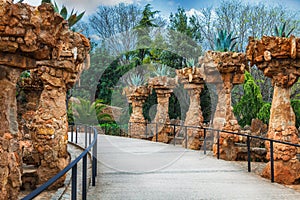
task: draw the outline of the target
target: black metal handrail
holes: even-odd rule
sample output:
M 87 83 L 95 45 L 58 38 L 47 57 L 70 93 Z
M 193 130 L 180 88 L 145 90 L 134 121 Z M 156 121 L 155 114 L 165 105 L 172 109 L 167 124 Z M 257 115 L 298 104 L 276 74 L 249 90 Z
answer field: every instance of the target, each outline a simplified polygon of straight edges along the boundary
M 96 128 L 92 127 L 84 126 L 85 131 L 85 150 L 73 161 L 61 171 L 42 185 L 29 194 L 23 198 L 21 199 L 24 200 L 30 200 L 37 196 L 44 191 L 51 185 L 64 175 L 71 169 L 72 169 L 71 195 L 71 200 L 76 200 L 77 196 L 77 165 L 81 160 L 83 161 L 82 180 L 82 200 L 86 200 L 87 190 L 87 157 L 91 150 L 92 150 L 92 186 L 95 186 L 96 179 L 97 173 L 97 144 L 98 132 Z M 76 129 L 76 139 L 75 143 L 79 142 L 78 141 L 78 127 L 80 127 L 83 125 L 75 125 Z M 71 142 L 73 142 L 73 139 L 74 127 L 75 126 L 71 125 Z M 89 145 L 87 148 L 87 135 L 89 132 Z M 94 135 L 93 141 L 91 141 L 91 135 L 93 129 Z
M 271 182 L 274 182 L 274 143 L 278 143 L 296 147 L 300 148 L 300 144 L 295 144 L 283 141 L 266 138 L 259 136 L 252 135 L 241 133 L 240 131 L 236 132 L 221 130 L 208 127 L 194 126 L 190 126 L 175 124 L 167 124 L 151 122 L 152 123 L 146 122 L 129 122 L 129 129 L 130 131 L 131 124 L 137 123 L 141 124 L 145 124 L 147 126 L 148 124 L 152 124 L 156 126 L 156 134 L 155 132 L 156 141 L 157 143 L 158 133 L 157 129 L 158 125 L 173 126 L 173 128 L 174 146 L 176 143 L 176 127 L 184 128 L 185 129 L 185 133 L 184 137 L 185 141 L 185 148 L 187 148 L 187 129 L 189 128 L 202 129 L 204 132 L 204 148 L 203 150 L 205 155 L 206 153 L 207 130 L 208 131 L 212 131 L 217 132 L 217 158 L 220 159 L 220 133 L 235 134 L 233 135 L 243 136 L 247 138 L 247 143 L 246 141 L 247 149 L 247 156 L 248 168 L 248 172 L 251 172 L 251 156 L 250 139 L 257 139 L 270 142 L 270 161 L 271 167 L 270 165 L 271 177 Z M 129 137 L 131 137 L 131 134 L 129 130 Z M 146 131 L 146 135 L 148 134 Z

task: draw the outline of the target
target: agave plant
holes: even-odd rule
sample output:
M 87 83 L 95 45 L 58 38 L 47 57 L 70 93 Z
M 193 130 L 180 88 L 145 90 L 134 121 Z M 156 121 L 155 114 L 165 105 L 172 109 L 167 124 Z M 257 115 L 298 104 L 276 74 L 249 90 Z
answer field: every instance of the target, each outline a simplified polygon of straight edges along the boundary
M 286 22 L 284 22 L 280 27 L 276 27 L 278 26 L 276 25 L 275 24 L 274 31 L 275 36 L 280 37 L 289 37 L 289 36 L 295 28 L 296 27 L 294 27 L 288 31 L 287 35 L 286 33 L 286 29 L 285 31 L 286 27 Z
M 143 78 L 144 77 L 138 74 L 132 74 L 128 77 L 127 82 L 129 86 L 138 86 L 145 85 L 145 79 Z
M 59 13 L 64 19 L 68 21 L 68 24 L 70 28 L 78 22 L 82 18 L 85 13 L 85 11 L 79 14 L 78 15 L 76 11 L 74 14 L 74 10 L 73 8 L 69 16 L 68 13 L 68 11 L 66 7 L 65 8 L 64 4 L 60 10 L 58 6 L 55 1 L 53 6 L 53 3 L 50 1 L 52 0 L 42 0 L 41 4 L 42 3 L 48 3 L 52 4 L 53 7 L 55 12 Z
M 155 67 L 155 71 L 152 73 L 156 76 L 169 76 L 171 73 L 170 69 L 167 65 L 163 64 L 161 65 L 159 65 Z
M 191 58 L 187 59 L 186 63 L 187 67 L 194 67 L 195 65 L 195 59 L 194 58 Z
M 237 42 L 235 40 L 239 37 L 232 37 L 233 32 L 231 32 L 228 34 L 226 30 L 220 30 L 215 38 L 214 44 L 215 46 L 214 50 L 216 51 L 225 52 L 229 51 L 233 51 L 235 46 L 236 46 Z

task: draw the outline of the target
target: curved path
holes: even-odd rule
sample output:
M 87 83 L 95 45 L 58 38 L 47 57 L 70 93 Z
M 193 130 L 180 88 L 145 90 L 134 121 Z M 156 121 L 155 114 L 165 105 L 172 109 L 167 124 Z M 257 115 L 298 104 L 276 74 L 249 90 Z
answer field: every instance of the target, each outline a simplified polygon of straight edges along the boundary
M 234 163 L 222 160 L 218 160 L 210 155 L 204 156 L 202 151 L 198 151 L 186 150 L 181 147 L 141 140 L 111 136 L 99 135 L 98 152 L 98 173 L 96 187 L 91 187 L 88 193 L 88 199 L 115 200 L 123 199 L 132 200 L 160 200 L 174 199 L 178 200 L 220 199 L 279 199 L 300 200 L 300 193 L 293 190 L 260 177 L 241 168 Z

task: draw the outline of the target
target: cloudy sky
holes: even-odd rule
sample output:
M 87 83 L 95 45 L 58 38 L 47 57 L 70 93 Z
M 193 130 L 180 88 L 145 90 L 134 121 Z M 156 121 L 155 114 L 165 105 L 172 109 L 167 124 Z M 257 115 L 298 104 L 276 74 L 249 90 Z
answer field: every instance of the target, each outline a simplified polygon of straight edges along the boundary
M 191 9 L 197 9 L 205 7 L 217 5 L 221 0 L 56 0 L 59 6 L 66 5 L 70 9 L 74 8 L 80 12 L 85 10 L 87 15 L 89 15 L 93 13 L 99 5 L 114 5 L 122 2 L 127 3 L 134 3 L 139 4 L 142 6 L 146 5 L 147 3 L 151 3 L 155 10 L 160 10 L 162 15 L 168 17 L 171 12 L 176 12 L 179 5 L 184 8 L 188 11 Z M 278 5 L 289 8 L 293 10 L 300 10 L 300 0 L 241 0 L 249 3 L 255 3 L 262 2 L 268 5 Z M 32 5 L 39 5 L 42 0 L 25 0 L 23 1 Z

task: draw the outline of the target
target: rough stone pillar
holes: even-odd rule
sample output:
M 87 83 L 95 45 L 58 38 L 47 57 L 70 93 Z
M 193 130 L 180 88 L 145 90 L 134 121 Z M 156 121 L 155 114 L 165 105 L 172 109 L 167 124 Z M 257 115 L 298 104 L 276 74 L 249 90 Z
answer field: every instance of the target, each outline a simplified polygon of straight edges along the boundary
M 195 68 L 185 68 L 180 70 L 176 70 L 178 78 L 183 85 L 184 83 L 184 89 L 187 90 L 190 97 L 190 104 L 189 109 L 186 114 L 186 118 L 184 124 L 186 126 L 193 126 L 199 128 L 187 128 L 187 140 L 188 148 L 196 150 L 200 150 L 201 144 L 199 139 L 204 136 L 204 132 L 202 128 L 203 126 L 203 118 L 200 103 L 200 95 L 204 87 L 204 78 L 203 71 L 199 68 L 193 67 Z M 184 147 L 186 142 L 184 139 L 182 144 Z
M 205 81 L 216 85 L 216 89 L 218 96 L 218 101 L 215 114 L 214 113 L 213 126 L 214 129 L 222 130 L 232 132 L 237 132 L 241 129 L 232 111 L 231 96 L 231 92 L 234 85 L 241 84 L 244 82 L 244 73 L 247 68 L 246 55 L 242 53 L 230 52 L 221 52 L 207 51 L 205 56 L 200 58 L 199 61 L 204 71 L 206 76 Z M 220 132 L 219 136 L 220 158 L 227 160 L 236 160 L 237 156 L 238 150 L 235 146 L 235 142 L 237 142 L 238 138 L 236 135 Z M 215 134 L 213 149 L 214 155 L 218 154 L 217 153 L 217 131 Z
M 217 83 L 216 86 L 218 97 L 218 102 L 216 107 L 216 111 L 213 120 L 213 126 L 215 129 L 228 131 L 233 132 L 239 132 L 240 128 L 232 110 L 231 97 L 231 93 L 233 85 L 230 81 L 226 81 L 225 77 L 229 77 L 232 75 L 230 74 L 223 75 L 224 83 Z M 220 159 L 231 160 L 236 160 L 237 153 L 235 147 L 235 142 L 238 142 L 238 136 L 221 132 L 219 133 L 220 155 Z M 215 133 L 214 145 L 213 146 L 213 151 L 216 156 L 217 152 L 217 133 Z
M 200 103 L 200 95 L 204 87 L 204 84 L 185 84 L 184 87 L 188 92 L 190 99 L 190 103 L 188 112 L 186 114 L 186 118 L 184 123 L 184 127 L 185 126 L 203 127 L 203 118 Z M 204 136 L 204 133 L 202 129 L 196 128 L 187 128 L 187 144 L 189 149 L 193 149 L 197 150 L 200 149 L 201 144 L 202 145 L 199 138 Z M 185 145 L 185 139 L 182 144 Z
M 169 99 L 173 90 L 173 88 L 175 88 L 177 84 L 175 78 L 170 78 L 166 76 L 157 76 L 159 77 L 150 78 L 148 84 L 156 91 L 157 97 L 157 112 L 153 121 L 154 124 L 151 125 L 152 131 L 154 134 L 153 141 L 156 141 L 156 137 L 157 137 L 157 141 L 167 143 L 170 141 L 169 136 L 171 134 L 173 134 L 173 127 L 169 126 L 170 122 L 169 115 Z
M 259 69 L 263 71 L 265 76 L 272 78 L 274 90 L 270 114 L 269 127 L 267 137 L 271 139 L 287 142 L 295 144 L 299 144 L 298 135 L 298 131 L 295 125 L 295 115 L 291 106 L 290 100 L 291 88 L 295 82 L 297 82 L 299 75 L 298 69 L 300 64 L 300 39 L 293 36 L 289 38 L 284 38 L 264 36 L 261 40 L 255 40 L 250 37 L 248 46 L 247 47 L 247 56 L 253 66 L 254 63 Z M 275 182 L 287 184 L 297 184 L 300 180 L 300 163 L 296 156 L 298 148 L 273 142 L 274 158 L 274 178 Z M 265 177 L 270 178 L 270 161 L 264 170 L 262 175 Z M 270 143 L 266 141 L 267 155 L 267 159 L 270 159 Z
M 150 89 L 146 86 L 131 86 L 124 89 L 125 92 L 129 103 L 132 103 L 132 112 L 129 121 L 129 131 L 130 137 L 137 138 L 144 138 L 146 130 L 146 121 L 143 115 L 143 105 L 150 93 Z
M 69 164 L 70 158 L 67 149 L 68 135 L 67 137 L 68 125 L 66 107 L 66 95 L 67 89 L 65 84 L 62 79 L 62 70 L 57 69 L 46 66 L 39 66 L 39 75 L 43 83 L 44 87 L 40 97 L 38 109 L 33 122 L 34 124 L 34 132 L 32 137 L 34 149 L 38 152 L 40 161 L 37 172 L 38 178 L 38 184 L 42 184 L 54 176 L 65 167 Z M 52 188 L 63 186 L 65 176 L 59 179 Z M 68 74 L 68 71 L 63 73 Z
M 20 138 L 18 132 L 17 116 L 16 93 L 16 83 L 20 76 L 21 70 L 16 68 L 11 68 L 8 66 L 0 65 L 0 200 L 13 199 L 18 199 L 19 188 L 21 184 L 21 149 L 18 141 Z
M 290 99 L 291 87 L 285 88 L 278 86 L 275 82 L 272 104 L 270 113 L 269 128 L 268 132 L 267 137 L 271 139 L 283 141 L 295 144 L 299 143 L 298 142 L 298 131 L 295 125 L 295 115 L 292 107 L 291 106 Z M 300 179 L 300 163 L 296 156 L 297 152 L 297 148 L 295 147 L 277 143 L 273 143 L 274 151 L 274 161 L 275 181 L 280 183 L 289 184 L 298 183 Z M 270 164 L 268 164 L 263 173 L 263 176 L 270 178 Z M 270 159 L 270 143 L 266 141 L 267 155 L 267 159 Z

